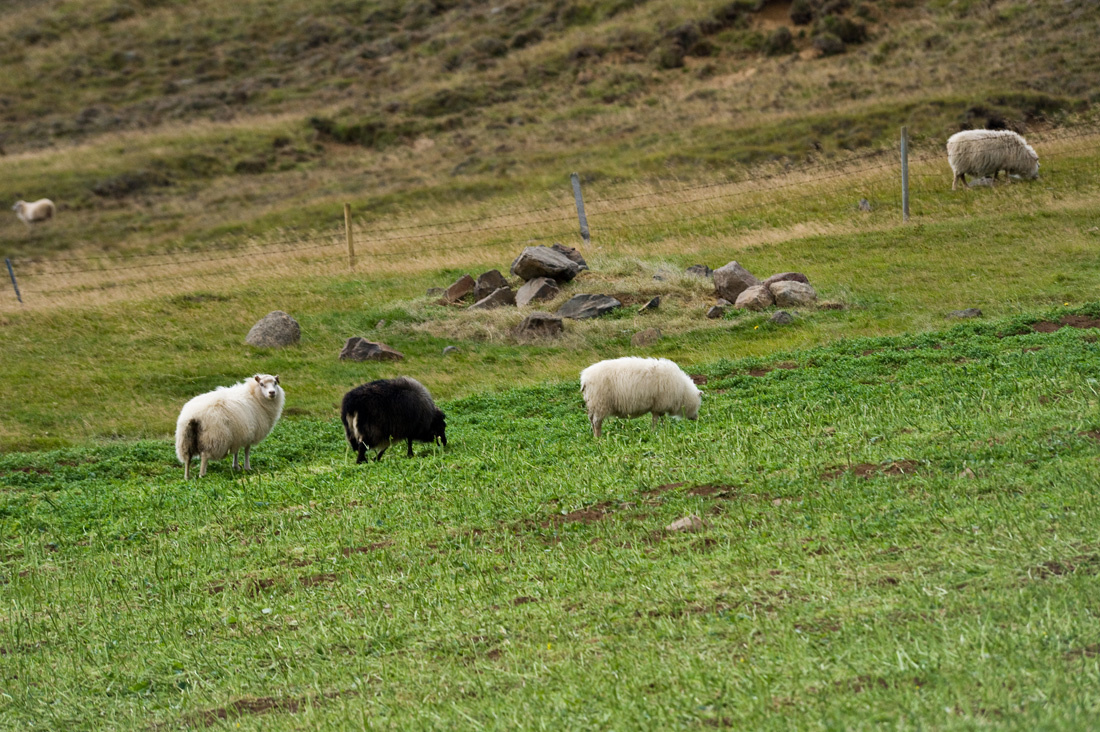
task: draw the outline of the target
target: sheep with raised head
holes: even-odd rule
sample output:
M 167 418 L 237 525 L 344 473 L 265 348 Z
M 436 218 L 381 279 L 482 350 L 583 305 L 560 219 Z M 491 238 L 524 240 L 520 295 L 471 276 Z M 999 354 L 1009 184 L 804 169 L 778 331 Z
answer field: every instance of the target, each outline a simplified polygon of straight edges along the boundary
M 244 470 L 250 470 L 250 447 L 259 444 L 270 432 L 280 417 L 285 401 L 285 395 L 277 376 L 258 374 L 232 387 L 219 387 L 213 391 L 195 397 L 185 404 L 178 418 L 175 437 L 177 458 L 184 464 L 186 481 L 190 476 L 190 464 L 193 457 L 200 456 L 200 478 L 206 474 L 208 460 L 220 460 L 232 451 L 234 470 L 239 469 L 238 454 L 244 448 Z
M 32 223 L 36 223 L 48 220 L 54 217 L 56 209 L 55 204 L 49 199 L 44 198 L 33 202 L 18 201 L 13 205 L 12 209 L 20 220 L 30 227 Z
M 964 130 L 951 136 L 947 142 L 948 160 L 954 175 L 952 189 L 956 191 L 957 185 L 961 180 L 964 188 L 968 187 L 965 176 L 969 174 L 978 178 L 990 176 L 995 180 L 1001 170 L 1024 178 L 1033 179 L 1038 177 L 1039 166 L 1037 154 L 1024 138 L 1015 132 L 1007 130 L 982 130 Z
M 365 462 L 367 449 L 378 449 L 375 460 L 379 460 L 392 443 L 407 440 L 407 457 L 413 457 L 412 444 L 414 440 L 429 443 L 439 440 L 446 448 L 445 414 L 437 408 L 428 390 L 412 377 L 399 377 L 391 380 L 382 379 L 363 384 L 347 392 L 342 400 L 341 417 L 348 442 L 357 453 L 357 463 Z
M 600 438 L 602 422 L 608 417 L 635 418 L 651 412 L 653 427 L 663 415 L 681 416 L 693 420 L 697 419 L 702 395 L 691 378 L 672 361 L 661 358 L 625 357 L 598 362 L 584 369 L 580 376 L 580 383 L 589 418 L 595 437 Z

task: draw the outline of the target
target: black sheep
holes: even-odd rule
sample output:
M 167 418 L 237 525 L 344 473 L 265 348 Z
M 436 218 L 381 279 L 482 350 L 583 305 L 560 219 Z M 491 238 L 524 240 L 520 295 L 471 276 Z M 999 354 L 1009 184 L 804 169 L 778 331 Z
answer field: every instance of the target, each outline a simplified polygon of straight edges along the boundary
M 412 441 L 433 442 L 437 439 L 446 447 L 445 414 L 436 407 L 428 390 L 416 380 L 409 377 L 400 377 L 392 380 L 376 380 L 357 387 L 346 393 L 342 401 L 341 416 L 348 442 L 357 452 L 357 463 L 365 462 L 367 449 L 380 448 L 374 460 L 380 460 L 384 452 L 395 441 L 408 440 L 408 457 L 413 457 Z

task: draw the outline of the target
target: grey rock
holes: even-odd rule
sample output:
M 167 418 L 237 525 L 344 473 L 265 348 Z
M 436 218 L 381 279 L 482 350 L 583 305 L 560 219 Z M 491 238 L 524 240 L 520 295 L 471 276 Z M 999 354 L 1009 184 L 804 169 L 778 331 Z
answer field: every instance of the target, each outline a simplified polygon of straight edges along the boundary
M 473 304 L 467 309 L 490 309 L 503 306 L 516 304 L 516 299 L 515 294 L 510 287 L 506 286 L 497 289 L 487 296 Z
M 476 285 L 475 281 L 470 275 L 466 274 L 461 277 L 449 287 L 445 291 L 443 299 L 450 303 L 454 303 L 459 301 L 471 294 L 474 290 Z
M 809 284 L 809 281 L 806 275 L 796 272 L 784 272 L 771 275 L 762 284 L 768 287 L 777 282 L 784 281 L 794 281 Z
M 387 321 L 383 319 L 377 322 L 375 326 L 376 329 L 380 329 L 384 327 L 386 325 Z
M 405 356 L 398 351 L 382 343 L 372 342 L 357 336 L 348 338 L 339 356 L 341 360 L 363 361 L 370 360 L 384 361 L 395 360 L 402 360 Z
M 539 277 L 528 281 L 517 291 L 515 299 L 517 305 L 522 307 L 536 301 L 543 301 L 552 299 L 560 293 L 560 289 L 556 281 L 547 277 Z
M 677 532 L 694 533 L 702 531 L 707 527 L 706 523 L 697 515 L 692 514 L 684 517 L 673 522 L 666 526 L 665 530 L 669 532 Z
M 475 302 L 481 300 L 500 288 L 509 286 L 507 281 L 499 271 L 494 269 L 480 275 L 475 282 L 474 295 Z
M 723 305 L 715 305 L 707 310 L 706 317 L 710 319 L 719 319 L 725 316 L 727 306 Z
M 545 312 L 538 311 L 530 313 L 512 332 L 518 337 L 553 337 L 560 336 L 564 331 L 563 321 L 561 317 Z
M 775 303 L 775 299 L 768 287 L 761 285 L 757 285 L 746 289 L 739 295 L 734 305 L 737 308 L 746 309 L 756 311 L 763 310 L 771 306 Z
M 792 315 L 789 312 L 782 310 L 776 312 L 769 318 L 769 322 L 779 325 L 785 325 L 793 323 L 794 319 Z
M 258 347 L 271 348 L 283 347 L 297 344 L 300 340 L 300 326 L 296 320 L 283 311 L 277 310 L 271 312 L 252 326 L 245 339 L 246 344 Z
M 861 198 L 858 204 L 859 210 L 865 212 L 870 212 L 872 209 L 871 205 L 866 198 Z
M 702 278 L 709 278 L 713 277 L 713 270 L 704 264 L 696 264 L 689 266 L 686 270 L 686 274 L 696 276 Z
M 519 277 L 526 281 L 540 277 L 548 277 L 559 282 L 569 281 L 576 277 L 581 268 L 578 264 L 564 255 L 548 247 L 542 246 L 525 248 L 521 254 L 514 260 L 510 268 L 511 274 Z
M 446 291 L 444 288 L 434 287 L 427 289 L 426 294 L 429 297 L 439 297 L 443 295 Z
M 775 299 L 776 307 L 806 307 L 811 306 L 817 301 L 817 293 L 811 285 L 795 281 L 780 281 L 771 285 L 770 289 Z
M 631 339 L 631 345 L 634 347 L 643 347 L 652 345 L 661 339 L 662 334 L 659 328 L 648 328 L 634 334 Z
M 732 306 L 733 303 L 723 298 L 718 298 L 716 304 L 718 306 L 727 308 Z
M 747 288 L 762 284 L 759 280 L 737 262 L 733 261 L 722 267 L 713 271 L 714 286 L 718 296 L 735 303 L 738 296 Z
M 563 318 L 580 319 L 586 319 L 601 316 L 621 306 L 621 302 L 612 297 L 604 295 L 583 294 L 575 296 L 562 305 L 556 313 Z
M 982 311 L 977 308 L 966 308 L 968 309 L 952 311 L 948 313 L 947 317 L 952 318 L 966 319 L 982 317 Z
M 459 348 L 455 346 L 451 345 L 444 348 L 442 352 L 444 356 L 459 352 Z
M 560 243 L 556 243 L 550 248 L 562 254 L 574 262 L 582 269 L 589 269 L 588 265 L 578 249 L 571 247 L 566 247 Z
M 668 279 L 666 275 L 662 273 L 657 273 L 652 276 L 652 280 L 659 281 L 665 281 Z
M 655 296 L 639 309 L 639 312 L 655 311 L 659 308 L 661 300 L 660 296 Z

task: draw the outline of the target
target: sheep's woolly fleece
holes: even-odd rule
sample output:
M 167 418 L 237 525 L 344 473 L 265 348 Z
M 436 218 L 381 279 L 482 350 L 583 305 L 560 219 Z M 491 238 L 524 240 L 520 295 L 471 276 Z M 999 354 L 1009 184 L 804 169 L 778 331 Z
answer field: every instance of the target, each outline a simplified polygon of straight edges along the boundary
M 697 418 L 702 395 L 690 377 L 673 362 L 667 359 L 626 357 L 601 361 L 581 371 L 580 384 L 595 437 L 600 437 L 602 422 L 609 416 L 632 418 L 652 413 L 654 425 L 662 415 L 683 416 L 693 420 Z
M 1005 130 L 967 130 L 952 135 L 947 142 L 948 160 L 954 175 L 952 190 L 960 181 L 967 187 L 965 176 L 970 175 L 976 177 L 997 176 L 1000 170 L 1029 179 L 1037 178 L 1039 169 L 1038 156 L 1032 147 L 1016 132 Z
M 177 420 L 176 435 L 176 454 L 185 467 L 185 479 L 190 478 L 190 460 L 197 455 L 201 456 L 200 477 L 205 475 L 208 460 L 220 460 L 232 451 L 234 469 L 239 468 L 238 453 L 244 447 L 244 469 L 250 469 L 250 449 L 268 435 L 280 417 L 285 401 L 285 395 L 277 376 L 258 374 L 232 387 L 220 387 L 212 391 L 195 397 L 185 404 Z

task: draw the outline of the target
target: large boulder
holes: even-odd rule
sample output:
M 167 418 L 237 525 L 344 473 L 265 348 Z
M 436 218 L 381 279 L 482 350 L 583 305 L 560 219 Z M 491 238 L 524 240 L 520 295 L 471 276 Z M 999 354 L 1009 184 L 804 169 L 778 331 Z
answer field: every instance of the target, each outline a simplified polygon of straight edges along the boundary
M 530 313 L 513 331 L 516 337 L 555 337 L 560 335 L 564 332 L 563 321 L 560 316 L 540 311 Z
M 358 361 L 375 360 L 379 361 L 402 360 L 405 356 L 398 351 L 382 343 L 372 342 L 357 336 L 348 338 L 339 356 L 340 360 L 351 360 Z
M 738 296 L 746 289 L 750 287 L 760 285 L 760 281 L 737 262 L 733 261 L 718 269 L 713 271 L 714 286 L 718 296 L 735 303 Z
M 641 347 L 646 347 L 654 344 L 660 340 L 662 336 L 660 329 L 651 327 L 634 334 L 631 339 L 631 345 L 636 348 Z
M 770 275 L 762 284 L 768 287 L 777 282 L 784 281 L 795 281 L 809 284 L 809 281 L 806 275 L 796 272 L 786 272 Z
M 514 293 L 510 287 L 506 286 L 497 289 L 487 296 L 472 305 L 467 309 L 490 309 L 507 305 L 516 305 L 516 298 Z
M 775 305 L 782 308 L 791 307 L 806 307 L 814 305 L 817 300 L 817 293 L 811 285 L 795 281 L 782 281 L 771 284 L 770 289 L 775 299 Z
M 245 339 L 246 344 L 258 347 L 271 348 L 283 347 L 297 344 L 300 340 L 300 327 L 297 321 L 286 313 L 280 310 L 276 310 L 269 313 L 252 326 Z
M 516 305 L 522 307 L 536 301 L 543 301 L 552 299 L 560 293 L 560 289 L 556 281 L 546 276 L 529 280 L 517 291 L 515 299 Z
M 578 249 L 565 246 L 559 243 L 556 243 L 550 248 L 565 256 L 575 263 L 582 269 L 588 269 L 588 265 Z
M 583 294 L 575 296 L 562 305 L 556 313 L 563 318 L 580 319 L 587 319 L 601 316 L 622 305 L 620 301 L 612 297 L 604 295 Z
M 476 286 L 475 280 L 470 275 L 465 274 L 444 291 L 443 299 L 448 302 L 453 303 L 458 302 L 472 293 Z
M 500 272 L 494 269 L 481 274 L 476 281 L 474 291 L 474 297 L 475 301 L 479 301 L 490 295 L 500 288 L 509 286 L 508 282 Z
M 513 262 L 510 269 L 511 274 L 519 277 L 526 281 L 540 277 L 548 277 L 559 282 L 569 281 L 576 277 L 581 268 L 578 264 L 563 254 L 549 247 L 540 246 L 526 248 Z
M 775 302 L 774 297 L 768 287 L 761 285 L 746 288 L 739 296 L 734 304 L 735 308 L 746 309 L 756 311 L 763 310 L 772 306 Z

